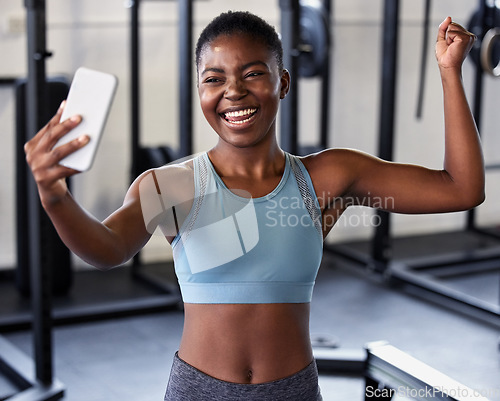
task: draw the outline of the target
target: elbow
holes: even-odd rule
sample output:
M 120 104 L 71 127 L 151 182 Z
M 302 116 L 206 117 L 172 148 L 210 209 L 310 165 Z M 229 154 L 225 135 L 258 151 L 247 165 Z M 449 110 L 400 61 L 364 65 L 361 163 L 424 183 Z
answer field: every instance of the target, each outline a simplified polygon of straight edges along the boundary
M 86 261 L 88 264 L 100 271 L 106 272 L 114 268 L 119 266 L 119 264 L 105 262 L 99 261 L 100 262 L 92 261 Z
M 463 199 L 463 203 L 461 208 L 460 209 L 465 211 L 466 210 L 470 210 L 480 205 L 485 201 L 486 197 L 484 190 L 481 190 L 474 194 Z
M 477 198 L 476 198 L 474 203 L 472 207 L 476 207 L 482 204 L 486 199 L 486 195 L 484 190 L 479 194 L 478 194 Z
M 98 264 L 94 263 L 93 266 L 94 267 L 100 271 L 101 271 L 105 272 L 110 270 L 119 265 Z
M 455 183 L 452 198 L 454 198 L 457 203 L 458 211 L 464 211 L 472 209 L 480 205 L 484 202 L 486 198 L 485 189 L 485 181 L 484 174 L 473 178 L 472 178 L 464 182 Z
M 480 182 L 482 182 L 481 183 L 473 193 L 474 195 L 471 200 L 472 201 L 471 205 L 471 209 L 480 205 L 486 200 L 485 185 L 484 175 L 483 178 Z
M 113 241 L 109 241 L 105 246 L 99 248 L 96 253 L 92 254 L 87 262 L 100 271 L 108 271 L 114 268 L 122 266 L 134 257 L 135 253 L 131 253 L 128 248 L 127 244 L 115 236 Z
M 88 259 L 81 258 L 90 265 L 99 270 L 104 272 L 123 265 L 129 260 L 125 258 L 110 257 L 110 255 L 105 256 L 101 257 Z

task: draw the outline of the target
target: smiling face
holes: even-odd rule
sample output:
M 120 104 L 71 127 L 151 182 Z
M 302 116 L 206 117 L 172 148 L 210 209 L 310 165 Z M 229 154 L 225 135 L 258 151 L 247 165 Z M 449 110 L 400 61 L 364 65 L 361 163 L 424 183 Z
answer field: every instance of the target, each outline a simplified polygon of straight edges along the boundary
M 201 107 L 207 121 L 217 133 L 223 142 L 235 147 L 249 147 L 266 140 L 274 140 L 276 132 L 276 118 L 280 100 L 286 95 L 289 85 L 289 77 L 288 72 L 279 70 L 276 58 L 273 54 L 264 44 L 260 44 L 246 35 L 221 35 L 203 47 L 198 65 L 198 89 Z

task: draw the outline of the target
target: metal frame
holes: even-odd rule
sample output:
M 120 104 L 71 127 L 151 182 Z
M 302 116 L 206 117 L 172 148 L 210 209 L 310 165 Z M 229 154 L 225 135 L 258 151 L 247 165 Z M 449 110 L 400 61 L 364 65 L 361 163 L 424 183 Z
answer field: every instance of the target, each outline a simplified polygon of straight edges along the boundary
M 179 119 L 180 132 L 179 136 L 180 142 L 179 156 L 186 156 L 192 153 L 192 65 L 192 28 L 193 9 L 192 0 L 178 0 L 179 8 L 179 20 L 180 26 L 179 31 L 180 81 L 184 83 L 179 89 L 180 106 Z M 131 180 L 134 180 L 142 172 L 138 165 L 139 155 L 141 151 L 140 138 L 140 42 L 140 5 L 142 0 L 129 0 L 130 14 L 130 45 L 131 121 Z M 173 305 L 179 304 L 181 300 L 175 285 L 161 281 L 141 269 L 140 252 L 133 257 L 131 271 L 133 278 L 148 284 L 168 294 L 173 294 L 167 302 Z
M 179 138 L 180 148 L 177 156 L 182 157 L 190 155 L 193 151 L 193 127 L 192 123 L 193 109 L 193 78 L 192 74 L 193 58 L 193 35 L 192 31 L 193 17 L 193 0 L 177 0 L 179 11 L 179 72 L 180 78 L 179 97 L 180 101 L 179 116 Z M 141 146 L 140 141 L 140 73 L 141 69 L 140 54 L 140 4 L 147 0 L 129 0 L 128 5 L 130 9 L 130 72 L 131 96 L 130 100 L 131 108 L 131 180 L 135 179 L 141 172 L 138 168 L 137 163 Z
M 378 154 L 383 160 L 393 160 L 393 150 L 395 123 L 396 89 L 397 85 L 397 66 L 398 44 L 399 18 L 400 11 L 399 0 L 384 0 L 384 17 L 382 45 L 382 68 L 379 119 L 379 131 Z M 363 265 L 368 266 L 370 270 L 381 273 L 385 271 L 391 255 L 390 214 L 383 211 L 376 211 L 380 222 L 376 229 L 371 244 L 370 254 L 357 252 L 343 245 L 325 245 L 325 251 L 333 253 Z
M 29 239 L 32 309 L 34 313 L 33 320 L 35 348 L 36 376 L 42 383 L 50 383 L 52 379 L 52 345 L 51 330 L 52 326 L 51 315 L 51 281 L 50 258 L 46 248 L 40 243 L 44 240 L 43 219 L 37 189 L 33 179 L 31 179 L 28 188 Z M 45 0 L 26 0 L 25 4 L 27 9 L 28 67 L 27 96 L 27 126 L 28 138 L 33 137 L 43 125 L 43 106 L 46 102 L 46 80 L 45 59 L 50 55 L 46 49 L 46 27 Z
M 400 284 L 405 290 L 435 298 L 440 301 L 446 300 L 448 307 L 495 325 L 500 325 L 500 306 L 487 303 L 453 290 L 436 280 L 439 275 L 439 271 L 445 262 L 449 268 L 463 273 L 466 265 L 470 275 L 481 273 L 484 269 L 475 267 L 487 263 L 490 269 L 500 270 L 500 246 L 491 250 L 468 253 L 443 255 L 402 261 L 392 260 L 392 239 L 390 229 L 390 214 L 379 210 L 378 214 L 381 224 L 377 226 L 371 242 L 371 254 L 356 251 L 345 245 L 325 245 L 325 251 L 330 252 L 366 267 L 371 271 L 379 274 L 390 282 Z M 394 125 L 396 99 L 397 65 L 397 43 L 399 24 L 399 0 L 385 0 L 384 17 L 383 53 L 379 138 L 379 157 L 392 161 L 393 151 Z M 476 88 L 473 114 L 479 127 L 482 91 L 482 71 L 479 66 L 476 72 Z M 468 213 L 467 229 L 481 235 L 498 236 L 479 229 L 474 226 L 474 209 Z M 486 262 L 483 253 L 488 253 Z M 483 7 L 485 0 L 480 0 Z M 433 271 L 438 273 L 433 275 Z
M 192 91 L 193 83 L 192 69 L 193 61 L 193 36 L 192 32 L 193 16 L 193 0 L 177 0 L 179 8 L 179 58 L 180 62 L 179 69 L 180 78 L 179 97 L 180 102 L 179 115 L 179 139 L 180 147 L 177 157 L 184 157 L 193 153 L 193 95 Z M 140 138 L 140 18 L 140 5 L 143 0 L 129 0 L 130 14 L 130 36 L 131 104 L 131 180 L 135 179 L 141 172 L 137 162 L 141 151 Z M 178 293 L 175 286 L 158 280 L 141 269 L 140 252 L 134 256 L 132 264 L 132 273 L 133 277 L 167 293 Z M 178 304 L 180 299 L 172 299 L 172 302 Z
M 5 399 L 11 401 L 45 401 L 62 399 L 66 387 L 58 380 L 54 379 L 47 383 L 41 381 L 33 375 L 35 368 L 33 360 L 20 351 L 1 336 L 0 337 L 0 348 L 3 352 L 0 356 L 0 369 L 15 385 L 21 390 Z
M 372 400 L 391 400 L 395 395 L 408 396 L 413 400 L 421 401 L 430 399 L 437 400 L 459 401 L 470 399 L 474 394 L 474 399 L 480 401 L 489 401 L 484 397 L 480 396 L 476 391 L 454 380 L 435 369 L 416 359 L 387 343 L 380 342 L 366 344 L 365 393 L 365 401 Z M 401 394 L 405 389 L 407 394 Z
M 474 275 L 500 271 L 499 249 L 495 248 L 481 249 L 469 252 L 460 252 L 439 256 L 417 258 L 405 261 L 392 262 L 385 273 L 389 282 L 400 286 L 405 290 L 416 295 L 423 296 L 428 300 L 434 300 L 447 307 L 468 316 L 488 323 L 494 326 L 500 327 L 500 304 L 494 304 L 454 289 L 444 284 L 442 280 L 460 276 Z M 431 275 L 428 274 L 430 269 L 432 271 Z
M 31 178 L 28 187 L 29 240 L 32 308 L 33 316 L 34 361 L 26 357 L 0 336 L 0 345 L 3 353 L 0 357 L 0 369 L 21 388 L 20 392 L 7 399 L 12 400 L 39 401 L 60 399 L 64 394 L 64 387 L 53 375 L 52 347 L 51 288 L 51 260 L 49 252 L 42 242 L 44 238 L 44 233 L 47 229 L 47 221 L 43 217 L 35 183 Z M 45 60 L 50 54 L 46 48 L 46 27 L 45 0 L 25 0 L 25 7 L 27 11 L 27 32 L 28 44 L 27 48 L 28 74 L 26 104 L 27 112 L 27 130 L 29 139 L 43 126 L 44 107 L 46 103 L 46 79 Z
M 281 28 L 283 51 L 283 63 L 287 68 L 292 78 L 290 82 L 289 94 L 281 101 L 280 107 L 281 111 L 280 120 L 280 136 L 281 146 L 284 150 L 294 154 L 298 154 L 298 117 L 296 112 L 298 108 L 298 79 L 294 78 L 298 76 L 298 56 L 299 34 L 299 0 L 280 0 L 279 5 L 281 12 Z
M 364 378 L 365 382 L 364 400 L 391 400 L 397 395 L 402 396 L 407 395 L 413 400 L 423 401 L 429 399 L 438 400 L 459 401 L 468 399 L 477 392 L 462 384 L 384 341 L 367 343 L 363 349 L 349 349 L 345 350 L 339 349 L 315 348 L 314 355 L 319 372 L 348 375 Z M 476 399 L 480 401 L 488 401 L 487 399 L 478 395 Z
M 474 98 L 473 113 L 478 129 L 480 128 L 481 122 L 481 116 L 484 82 L 484 71 L 479 60 L 476 64 L 475 75 Z M 478 36 L 481 42 L 483 41 L 485 35 L 491 27 L 488 24 L 488 17 L 487 13 L 489 9 L 486 4 L 487 0 L 479 0 L 478 9 L 479 21 L 480 19 L 482 29 Z M 500 239 L 500 233 L 496 234 L 480 228 L 477 225 L 475 219 L 477 210 L 473 209 L 467 212 L 467 222 L 466 228 L 471 231 L 490 236 Z M 485 165 L 486 170 L 500 169 L 500 165 L 498 164 Z M 497 7 L 495 4 L 493 8 Z
M 179 140 L 180 146 L 179 157 L 189 156 L 193 151 L 193 126 L 192 122 L 193 112 L 193 76 L 192 72 L 193 62 L 193 34 L 192 30 L 193 20 L 193 0 L 177 0 L 179 7 L 179 74 L 180 78 L 179 95 L 180 102 L 179 113 Z M 138 170 L 137 162 L 140 149 L 140 111 L 141 98 L 140 93 L 140 72 L 141 68 L 140 55 L 140 4 L 146 0 L 129 0 L 128 6 L 130 10 L 130 79 L 131 89 L 130 93 L 131 143 L 132 158 L 131 178 L 135 179 L 142 171 Z
M 381 96 L 379 120 L 379 135 L 378 154 L 382 159 L 389 160 L 393 160 L 394 146 L 395 116 L 397 81 L 397 63 L 399 31 L 399 17 L 400 11 L 399 0 L 386 0 L 384 6 L 383 34 L 382 51 L 382 67 Z M 381 223 L 377 228 L 373 241 L 372 248 L 372 255 L 376 268 L 386 264 L 389 258 L 390 246 L 390 224 L 391 216 L 388 212 L 377 211 Z
M 301 147 L 298 140 L 298 101 L 299 93 L 298 80 L 299 76 L 300 32 L 300 10 L 301 6 L 299 0 L 279 0 L 279 5 L 281 12 L 281 36 L 283 48 L 283 62 L 292 77 L 290 84 L 289 94 L 280 103 L 280 145 L 284 150 L 293 154 L 304 154 L 322 150 L 328 147 L 329 116 L 331 100 L 330 91 L 331 81 L 330 77 L 331 53 L 331 46 L 328 47 L 328 53 L 320 73 L 322 83 L 320 95 L 320 129 L 319 142 L 316 146 L 308 147 Z M 322 5 L 327 14 L 328 21 L 331 22 L 332 4 L 331 0 L 323 0 Z

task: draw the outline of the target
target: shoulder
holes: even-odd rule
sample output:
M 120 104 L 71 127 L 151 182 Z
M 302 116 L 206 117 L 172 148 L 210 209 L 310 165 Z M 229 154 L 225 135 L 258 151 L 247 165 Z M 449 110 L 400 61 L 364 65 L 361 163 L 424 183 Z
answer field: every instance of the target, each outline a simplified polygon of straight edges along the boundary
M 373 156 L 358 150 L 347 148 L 330 148 L 319 152 L 300 157 L 301 160 L 308 170 L 315 170 L 322 169 L 326 167 L 335 167 L 341 168 L 346 166 L 350 167 L 353 164 L 367 160 L 373 159 Z
M 147 194 L 149 196 L 153 193 L 169 193 L 184 192 L 186 186 L 191 187 L 194 180 L 194 167 L 193 156 L 188 159 L 182 160 L 178 162 L 171 163 L 164 166 L 147 170 L 138 176 L 131 185 L 128 191 L 128 195 L 134 197 L 138 198 Z
M 172 164 L 148 170 L 141 174 L 130 187 L 127 196 L 129 200 L 137 205 L 141 212 L 148 232 L 153 233 L 158 225 L 163 224 L 167 232 L 175 232 L 168 230 L 173 230 L 176 226 L 168 227 L 168 222 L 173 212 L 173 208 L 188 209 L 193 202 L 194 196 L 194 164 L 192 159 L 177 163 Z
M 326 175 L 331 176 L 332 173 L 336 173 L 344 175 L 354 175 L 362 169 L 376 160 L 373 156 L 358 150 L 346 148 L 333 148 L 299 158 L 300 159 L 312 177 L 320 177 Z
M 331 148 L 323 151 L 305 156 L 300 158 L 310 176 L 317 193 L 328 194 L 331 196 L 342 196 L 349 192 L 352 187 L 360 177 L 366 175 L 370 170 L 374 168 L 379 159 L 361 151 L 347 148 Z

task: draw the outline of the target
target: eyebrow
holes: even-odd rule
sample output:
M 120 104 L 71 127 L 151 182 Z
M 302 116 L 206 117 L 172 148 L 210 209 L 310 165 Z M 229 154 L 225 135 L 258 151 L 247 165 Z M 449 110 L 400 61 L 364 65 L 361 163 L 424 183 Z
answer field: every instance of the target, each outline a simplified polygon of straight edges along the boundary
M 248 63 L 241 66 L 240 69 L 242 71 L 253 66 L 258 65 L 263 66 L 267 69 L 269 69 L 269 67 L 265 62 L 258 60 L 254 61 L 252 61 Z M 202 76 L 207 73 L 211 72 L 220 73 L 225 73 L 224 69 L 215 67 L 209 67 L 204 70 L 203 70 L 201 74 Z

